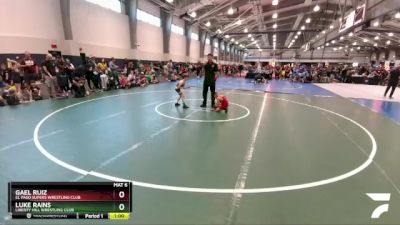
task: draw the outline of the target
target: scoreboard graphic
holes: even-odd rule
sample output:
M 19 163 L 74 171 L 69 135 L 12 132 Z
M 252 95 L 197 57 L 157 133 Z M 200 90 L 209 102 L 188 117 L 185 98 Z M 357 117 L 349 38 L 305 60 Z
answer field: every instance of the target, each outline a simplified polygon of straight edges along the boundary
M 129 219 L 132 209 L 132 186 L 130 182 L 36 182 L 10 182 L 8 185 L 8 211 L 13 219 L 98 219 L 125 220 Z

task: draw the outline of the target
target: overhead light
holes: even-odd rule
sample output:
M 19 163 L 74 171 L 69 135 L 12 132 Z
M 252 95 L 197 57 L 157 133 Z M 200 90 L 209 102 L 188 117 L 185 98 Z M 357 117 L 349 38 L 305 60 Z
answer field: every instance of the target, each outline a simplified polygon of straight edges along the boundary
M 301 31 L 299 31 L 298 30 L 297 35 L 300 35 L 301 33 Z
M 346 45 L 345 48 L 348 48 L 350 46 Z
M 329 46 L 329 43 L 326 43 L 326 46 Z
M 234 9 L 231 7 L 230 7 L 227 12 L 230 16 L 231 15 L 234 13 Z
M 374 46 L 377 47 L 379 45 L 376 43 L 374 43 Z
M 364 44 L 365 43 L 369 41 L 367 39 L 363 39 Z
M 216 32 L 219 34 L 221 34 L 222 33 L 221 29 L 218 29 Z
M 309 17 L 305 20 L 305 24 L 306 22 L 307 24 L 311 22 L 311 19 Z
M 319 34 L 315 37 L 319 38 Z
M 389 39 L 386 43 L 387 45 L 391 44 L 391 41 Z
M 337 41 L 334 40 L 332 40 L 331 43 L 333 44 Z
M 231 42 L 232 42 L 236 39 L 233 38 L 231 38 Z
M 257 51 L 261 52 L 263 50 L 260 49 Z
M 392 33 L 388 33 L 388 36 L 392 37 L 394 34 Z
M 248 34 L 248 37 L 252 37 L 252 34 Z
M 173 3 L 173 0 L 165 0 L 169 3 Z
M 321 32 L 324 34 L 327 32 L 324 30 Z
M 379 36 L 375 36 L 374 38 L 375 40 L 379 40 L 380 39 Z
M 295 39 L 297 39 L 298 38 L 297 34 L 294 38 Z
M 228 39 L 230 36 L 228 35 L 223 36 Z
M 358 50 L 362 49 L 360 48 L 362 47 L 357 47 Z
M 354 51 L 353 47 L 352 49 L 351 47 L 350 51 Z
M 254 41 L 254 38 L 252 36 L 251 41 Z
M 352 32 L 351 32 L 347 35 L 350 37 L 351 37 L 355 34 Z
M 332 25 L 331 24 L 329 28 L 332 29 L 335 27 Z
M 246 27 L 244 30 L 244 33 L 247 33 L 248 31 L 248 29 Z
M 275 24 L 277 23 L 273 24 L 273 28 L 276 29 L 277 28 L 277 24 Z
M 343 40 L 344 38 L 344 36 L 342 36 L 341 35 L 340 40 Z
M 351 45 L 357 45 L 357 42 L 355 42 Z
M 320 50 L 320 47 L 317 47 L 317 50 Z
M 340 50 L 344 47 L 339 47 L 339 51 Z
M 375 21 L 373 24 L 374 28 L 375 27 L 379 26 L 379 21 Z
M 279 1 L 277 0 L 273 0 L 272 2 L 272 6 L 273 4 L 274 6 L 279 4 Z
M 238 45 L 238 42 L 236 40 L 235 44 Z
M 208 27 L 212 26 L 211 25 L 210 21 L 207 21 L 207 23 L 205 25 Z
M 242 24 L 242 20 L 240 18 L 236 23 L 237 25 L 241 25 Z
M 190 16 L 193 18 L 194 18 L 198 15 L 197 14 L 194 10 L 191 14 L 190 12 Z
M 334 51 L 337 51 L 337 48 L 333 48 Z
M 304 30 L 305 28 L 304 24 L 301 28 L 301 30 Z
M 272 16 L 273 19 L 276 19 L 278 16 L 277 12 L 276 14 L 275 12 Z
M 320 10 L 320 6 L 318 5 L 316 5 L 313 9 L 314 12 L 318 12 Z
M 396 20 L 397 19 L 400 19 L 400 12 L 397 12 L 395 15 Z

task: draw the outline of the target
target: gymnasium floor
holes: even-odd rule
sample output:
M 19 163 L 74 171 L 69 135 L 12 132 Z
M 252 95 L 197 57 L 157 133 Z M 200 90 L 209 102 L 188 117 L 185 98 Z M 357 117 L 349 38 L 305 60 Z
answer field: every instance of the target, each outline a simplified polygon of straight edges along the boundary
M 132 219 L 119 224 L 360 224 L 400 224 L 400 162 L 400 127 L 392 115 L 398 115 L 400 111 L 395 102 L 389 102 L 393 107 L 372 111 L 368 105 L 346 98 L 312 84 L 295 84 L 284 81 L 274 81 L 266 85 L 255 85 L 243 79 L 222 78 L 218 80 L 217 86 L 220 93 L 228 96 L 231 102 L 229 114 L 201 110 L 201 80 L 193 79 L 188 82 L 190 87 L 186 92 L 190 109 L 175 108 L 173 102 L 177 97 L 173 89 L 175 84 L 165 83 L 144 88 L 96 93 L 85 99 L 47 100 L 28 105 L 0 108 L 0 224 L 33 224 L 32 221 L 12 221 L 7 216 L 7 181 L 103 181 L 107 179 L 126 179 L 134 182 Z M 390 201 L 376 202 L 365 193 L 390 193 Z M 378 206 L 389 203 L 389 210 L 376 219 L 371 218 L 372 213 Z M 76 224 L 78 221 L 33 221 L 38 224 Z M 107 221 L 79 221 L 80 224 L 117 224 Z

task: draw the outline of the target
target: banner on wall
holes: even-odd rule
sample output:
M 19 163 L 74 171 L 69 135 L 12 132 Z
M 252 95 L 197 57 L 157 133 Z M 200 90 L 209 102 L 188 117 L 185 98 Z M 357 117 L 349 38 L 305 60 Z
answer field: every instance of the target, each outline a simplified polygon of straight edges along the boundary
M 350 28 L 351 27 L 364 21 L 365 17 L 365 4 L 358 6 L 355 10 L 351 11 L 348 15 L 344 17 L 340 24 L 339 29 L 339 33 L 340 33 Z
M 366 5 L 364 4 L 362 5 L 357 7 L 356 11 L 355 9 L 354 21 L 354 25 L 355 25 L 363 21 L 364 21 L 365 17 L 365 7 Z

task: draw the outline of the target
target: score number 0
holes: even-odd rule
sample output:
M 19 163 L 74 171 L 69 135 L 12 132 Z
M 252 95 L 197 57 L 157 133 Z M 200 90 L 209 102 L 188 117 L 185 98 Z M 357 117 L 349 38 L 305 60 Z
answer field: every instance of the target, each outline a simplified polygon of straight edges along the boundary
M 125 197 L 125 192 L 124 191 L 120 191 L 118 194 L 118 196 L 121 200 L 122 199 Z M 121 203 L 120 203 L 118 207 L 120 211 L 123 211 L 125 208 L 125 204 Z

